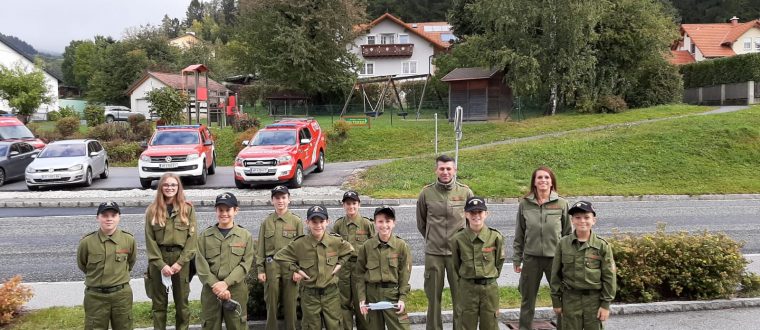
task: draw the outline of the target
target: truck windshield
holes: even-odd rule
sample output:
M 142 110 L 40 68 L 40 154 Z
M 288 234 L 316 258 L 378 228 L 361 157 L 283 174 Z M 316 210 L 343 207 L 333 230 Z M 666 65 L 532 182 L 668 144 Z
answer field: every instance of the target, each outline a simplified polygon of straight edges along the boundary
M 44 158 L 67 157 L 78 157 L 85 156 L 86 149 L 84 144 L 51 144 L 47 145 L 39 155 L 38 158 Z
M 0 126 L 0 139 L 25 139 L 34 138 L 34 136 L 30 130 L 26 126 L 22 125 L 16 125 L 14 126 Z
M 287 131 L 260 131 L 253 139 L 250 145 L 255 146 L 280 145 L 296 145 L 296 131 L 289 130 Z
M 151 145 L 192 145 L 199 144 L 199 136 L 197 132 L 185 131 L 159 131 L 154 138 Z

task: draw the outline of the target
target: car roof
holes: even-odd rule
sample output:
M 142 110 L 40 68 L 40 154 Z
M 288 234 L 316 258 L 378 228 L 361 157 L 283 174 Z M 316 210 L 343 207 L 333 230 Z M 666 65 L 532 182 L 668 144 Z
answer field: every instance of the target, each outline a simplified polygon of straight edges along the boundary
M 23 124 L 19 119 L 14 116 L 16 115 L 0 115 L 0 126 L 12 126 L 23 125 Z
M 156 129 L 158 131 L 165 131 L 169 130 L 176 131 L 199 131 L 203 128 L 205 128 L 205 125 L 201 124 L 196 124 L 198 125 L 171 125 L 157 126 Z
M 85 143 L 93 141 L 97 141 L 93 139 L 70 139 L 68 140 L 63 140 L 55 141 L 48 144 L 74 144 Z

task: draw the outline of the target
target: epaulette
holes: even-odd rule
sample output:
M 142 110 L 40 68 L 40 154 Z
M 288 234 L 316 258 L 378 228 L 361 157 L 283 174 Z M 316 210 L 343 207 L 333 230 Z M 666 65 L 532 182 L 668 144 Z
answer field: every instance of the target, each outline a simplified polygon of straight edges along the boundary
M 134 235 L 130 232 L 122 230 L 121 229 L 122 233 L 124 233 L 134 237 Z
M 609 245 L 609 242 L 605 239 L 600 236 L 597 235 L 596 237 L 602 241 Z
M 458 228 L 457 232 L 460 232 L 466 229 L 463 227 L 459 229 Z
M 435 182 L 428 184 L 423 187 L 423 189 L 426 188 L 433 186 L 437 183 Z
M 374 222 L 374 219 L 372 218 L 367 217 L 363 216 L 361 217 L 371 222 Z
M 342 236 L 336 233 L 331 233 L 328 235 L 340 238 L 342 238 Z
M 397 238 L 403 240 L 403 238 L 398 235 L 393 235 Z
M 83 236 L 80 240 L 84 239 L 89 236 L 97 233 L 99 231 L 95 231 L 91 232 Z
M 498 229 L 490 227 L 487 227 L 492 231 L 494 231 L 500 234 L 502 234 Z
M 306 237 L 305 233 L 304 235 L 300 235 L 294 238 L 293 241 L 300 239 L 304 237 Z
M 243 225 L 237 224 L 236 225 L 241 228 L 246 228 L 242 226 Z

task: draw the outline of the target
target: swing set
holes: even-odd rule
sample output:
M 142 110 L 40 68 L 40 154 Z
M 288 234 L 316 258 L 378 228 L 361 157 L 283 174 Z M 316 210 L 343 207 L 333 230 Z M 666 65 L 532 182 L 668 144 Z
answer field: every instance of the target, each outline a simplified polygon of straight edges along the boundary
M 409 107 L 404 108 L 404 101 L 401 96 L 395 83 L 397 81 L 413 80 L 425 78 L 425 83 L 423 86 L 422 92 L 417 103 L 416 118 L 419 119 L 420 115 L 420 111 L 427 87 L 431 77 L 429 74 L 420 74 L 418 75 L 409 75 L 397 77 L 396 75 L 392 75 L 364 78 L 360 78 L 354 83 L 341 111 L 340 118 L 345 116 L 349 105 L 356 91 L 360 91 L 359 95 L 362 99 L 363 107 L 363 112 L 366 117 L 376 118 L 385 112 L 386 101 L 386 97 L 391 87 L 399 108 L 397 114 L 405 119 L 409 114 Z M 373 102 L 364 86 L 368 84 L 375 84 L 382 83 L 382 90 L 377 100 Z M 390 107 L 392 116 L 393 107 Z M 403 98 L 407 98 L 405 94 Z

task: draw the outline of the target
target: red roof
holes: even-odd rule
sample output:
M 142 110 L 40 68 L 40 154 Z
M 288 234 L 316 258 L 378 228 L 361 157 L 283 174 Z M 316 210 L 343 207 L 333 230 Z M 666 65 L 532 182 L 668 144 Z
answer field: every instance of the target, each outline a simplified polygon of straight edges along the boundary
M 441 35 L 447 33 L 453 33 L 450 31 L 425 31 L 425 26 L 449 26 L 448 22 L 432 22 L 410 23 L 405 23 L 400 19 L 388 13 L 385 13 L 368 24 L 362 24 L 355 27 L 356 30 L 368 30 L 386 19 L 404 27 L 404 28 L 428 41 L 438 48 L 445 49 L 449 47 L 450 43 L 441 40 Z
M 682 34 L 688 34 L 694 44 L 702 53 L 706 58 L 732 56 L 736 55 L 732 48 L 732 44 L 752 27 L 756 27 L 760 28 L 760 20 L 753 20 L 753 21 L 742 23 L 721 23 L 699 24 L 682 24 L 681 27 Z
M 694 63 L 695 61 L 694 57 L 686 50 L 671 50 L 670 53 L 671 57 L 668 59 L 671 64 L 677 65 L 681 65 L 685 64 Z
M 139 86 L 149 78 L 152 77 L 160 81 L 170 87 L 177 89 L 183 89 L 183 82 L 186 81 L 181 74 L 147 71 L 144 75 L 130 86 L 126 93 L 127 95 L 131 95 L 138 86 Z M 210 78 L 208 80 L 208 87 L 210 91 L 216 91 L 220 93 L 224 93 L 228 91 L 226 87 Z M 192 75 L 186 75 L 187 84 L 184 89 L 195 90 L 195 80 Z M 205 83 L 205 79 L 201 76 L 198 83 L 203 87 Z

